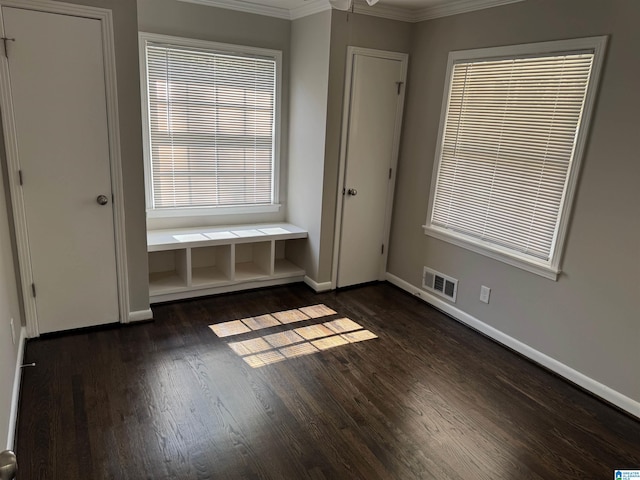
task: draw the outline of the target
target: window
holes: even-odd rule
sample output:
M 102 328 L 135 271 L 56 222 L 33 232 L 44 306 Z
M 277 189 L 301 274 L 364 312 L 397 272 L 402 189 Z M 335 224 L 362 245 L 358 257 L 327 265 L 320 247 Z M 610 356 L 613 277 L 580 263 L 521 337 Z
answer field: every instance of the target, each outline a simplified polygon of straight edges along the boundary
M 441 239 L 553 279 L 557 276 L 568 217 L 585 140 L 606 37 L 583 39 L 458 52 L 450 53 L 445 95 L 425 233 Z
M 274 51 L 140 33 L 143 109 L 146 116 L 144 123 L 147 208 L 149 216 L 176 216 L 204 214 L 277 211 L 278 136 L 280 65 L 281 53 Z

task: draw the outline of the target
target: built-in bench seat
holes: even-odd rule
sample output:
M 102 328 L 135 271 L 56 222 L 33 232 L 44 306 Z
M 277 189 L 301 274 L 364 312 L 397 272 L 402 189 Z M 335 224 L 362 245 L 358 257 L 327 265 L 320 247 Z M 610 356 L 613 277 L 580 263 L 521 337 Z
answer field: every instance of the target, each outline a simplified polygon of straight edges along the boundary
M 149 290 L 151 303 L 173 300 L 258 287 L 302 281 L 305 274 L 304 270 L 287 259 L 287 242 L 302 241 L 308 236 L 308 232 L 296 226 L 285 223 L 260 224 L 148 231 L 147 238 L 149 261 Z

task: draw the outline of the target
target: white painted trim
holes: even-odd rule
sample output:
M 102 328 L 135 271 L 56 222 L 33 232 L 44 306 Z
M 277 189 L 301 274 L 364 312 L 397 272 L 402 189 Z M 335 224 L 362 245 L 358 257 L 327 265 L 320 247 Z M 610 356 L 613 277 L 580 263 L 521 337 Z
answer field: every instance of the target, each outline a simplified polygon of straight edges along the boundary
M 5 143 L 8 175 L 7 181 L 10 187 L 10 193 L 13 210 L 17 252 L 21 283 L 23 304 L 25 312 L 27 336 L 32 337 L 38 336 L 37 315 L 35 301 L 25 292 L 30 292 L 31 286 L 33 282 L 30 265 L 31 264 L 26 223 L 24 200 L 21 194 L 18 175 L 20 170 L 13 107 L 7 58 L 2 55 L 0 62 L 0 101 Z M 4 21 L 0 21 L 0 32 L 2 36 L 6 36 L 4 29 Z M 4 6 L 7 2 L 0 2 L 0 6 Z M 3 13 L 0 8 L 0 19 Z
M 395 194 L 395 189 L 401 137 L 404 115 L 405 96 L 407 88 L 407 76 L 409 55 L 405 53 L 384 52 L 385 58 L 398 60 L 401 64 L 401 80 L 403 83 L 400 87 L 400 92 L 399 99 L 396 105 L 396 120 L 392 146 L 391 175 L 387 192 L 384 233 L 383 232 L 384 245 L 384 249 L 381 261 L 379 276 L 379 280 L 385 280 L 386 269 L 389 251 L 390 234 L 393 211 L 393 205 Z M 361 53 L 378 56 L 379 52 L 361 49 Z
M 328 0 L 311 0 L 305 2 L 302 6 L 294 8 L 289 10 L 290 18 L 292 20 L 294 20 L 308 16 L 325 11 L 332 10 Z
M 389 249 L 390 231 L 394 196 L 404 108 L 407 77 L 408 54 L 403 53 L 348 46 L 347 54 L 343 100 L 342 129 L 340 147 L 338 187 L 337 193 L 334 244 L 331 281 L 332 289 L 337 288 L 337 284 L 342 230 L 344 196 L 341 191 L 346 188 L 345 181 L 349 131 L 353 76 L 353 67 L 355 56 L 360 55 L 399 61 L 401 62 L 401 79 L 403 83 L 397 104 L 395 129 L 393 138 L 391 166 L 392 172 L 387 193 L 383 241 L 385 249 L 380 261 L 379 280 L 384 280 Z
M 105 81 L 105 89 L 109 144 L 111 182 L 114 199 L 113 205 L 119 316 L 121 322 L 126 323 L 128 318 L 129 302 L 128 279 L 128 267 L 126 257 L 125 216 L 121 158 L 114 40 L 112 14 L 110 10 L 49 0 L 0 0 L 0 7 L 6 6 L 50 13 L 71 15 L 99 20 L 101 24 Z M 2 57 L 0 64 L 0 101 L 5 138 L 10 190 L 14 216 L 14 223 L 25 314 L 27 337 L 32 338 L 39 336 L 39 331 L 35 299 L 29 293 L 33 284 L 24 201 L 18 179 L 18 173 L 20 166 L 7 57 Z M 0 32 L 4 37 L 4 24 L 0 21 Z
M 425 234 L 464 248 L 555 281 L 561 270 L 562 257 L 582 160 L 588 136 L 592 113 L 595 104 L 608 36 L 598 36 L 564 40 L 495 47 L 449 52 L 439 126 L 429 194 L 426 223 L 423 227 Z M 432 225 L 431 220 L 442 152 L 445 121 L 448 113 L 449 99 L 454 64 L 461 62 L 488 59 L 555 54 L 565 54 L 575 52 L 593 52 L 594 56 L 590 80 L 588 85 L 574 150 L 567 175 L 565 190 L 559 208 L 555 237 L 549 260 L 538 260 L 515 251 L 456 232 Z
M 128 323 L 138 322 L 142 321 L 151 320 L 153 319 L 153 313 L 151 309 L 135 311 L 130 311 L 128 317 Z
M 419 9 L 411 9 L 381 4 L 370 6 L 363 0 L 355 0 L 352 7 L 354 13 L 413 23 L 438 18 L 520 2 L 525 0 L 455 0 L 443 1 L 431 6 Z M 294 20 L 320 12 L 331 9 L 330 0 L 314 0 L 307 2 L 301 6 L 292 8 L 277 7 L 248 2 L 243 0 L 177 0 L 182 2 L 203 5 L 284 19 Z
M 251 3 L 240 0 L 178 0 L 178 1 L 214 7 L 233 10 L 248 13 L 267 16 L 284 19 L 290 19 L 290 14 L 288 9 Z
M 292 239 L 308 238 L 308 231 L 294 225 L 286 223 L 267 223 L 265 224 L 248 224 L 228 226 L 204 227 L 177 229 L 147 230 L 147 251 L 152 252 L 166 250 L 174 250 L 222 245 L 230 245 L 246 243 L 280 241 Z M 207 236 L 216 233 L 223 233 L 225 238 L 211 238 Z M 197 235 L 187 239 L 176 237 L 181 235 Z M 284 230 L 275 232 L 267 230 L 274 228 Z
M 339 160 L 338 182 L 334 234 L 334 245 L 332 263 L 332 273 L 331 277 L 332 289 L 337 288 L 337 278 L 339 263 L 339 257 L 341 234 L 342 217 L 344 198 L 342 191 L 344 187 L 346 162 L 347 142 L 349 127 L 349 120 L 351 97 L 351 89 L 353 69 L 353 52 L 348 49 L 343 92 L 343 111 L 341 119 L 342 125 Z
M 473 316 L 388 272 L 385 278 L 392 284 L 421 299 L 425 302 L 441 310 L 454 319 L 484 334 L 495 341 L 519 353 L 534 362 L 552 371 L 567 380 L 583 388 L 598 397 L 624 410 L 634 416 L 640 418 L 640 402 L 626 396 L 543 353 L 481 321 Z
M 15 444 L 15 435 L 17 423 L 18 411 L 22 373 L 22 367 L 24 356 L 24 352 L 26 340 L 26 328 L 21 326 L 18 351 L 16 356 L 15 371 L 10 412 L 8 429 L 7 446 L 7 450 L 14 450 Z
M 553 269 L 542 263 L 538 264 L 531 260 L 524 260 L 512 254 L 507 250 L 497 245 L 481 245 L 474 239 L 468 238 L 456 232 L 447 232 L 442 230 L 437 227 L 423 225 L 424 233 L 429 236 L 474 252 L 482 255 L 555 281 L 561 272 L 559 269 Z
M 399 21 L 408 22 L 415 22 L 415 11 L 407 9 L 383 4 L 385 3 L 378 3 L 373 6 L 369 6 L 364 0 L 353 0 L 353 12 L 359 14 Z
M 332 282 L 323 282 L 319 283 L 315 281 L 308 276 L 304 276 L 304 283 L 314 290 L 316 293 L 320 293 L 329 291 L 333 289 L 333 285 Z
M 461 14 L 474 11 L 491 8 L 524 1 L 525 0 L 448 0 L 450 1 L 440 3 L 421 9 L 414 11 L 412 17 L 412 22 L 418 22 L 432 19 Z
M 308 1 L 300 6 L 292 8 L 291 9 L 266 5 L 262 5 L 241 0 L 177 0 L 186 3 L 190 3 L 244 12 L 245 13 L 255 14 L 289 20 L 294 20 L 315 14 L 324 11 L 330 10 L 331 6 L 328 0 L 314 0 Z
M 268 204 L 264 205 L 239 206 L 227 207 L 207 207 L 177 208 L 147 209 L 147 218 L 178 218 L 202 216 L 229 215 L 269 213 L 279 212 L 281 208 L 282 204 Z
M 121 151 L 117 80 L 114 31 L 111 10 L 105 10 L 104 17 L 102 21 L 103 45 L 105 68 L 105 85 L 107 105 L 107 117 L 109 133 L 110 163 L 111 171 L 112 193 L 114 197 L 113 207 L 115 236 L 119 306 L 119 314 L 121 323 L 128 323 L 130 304 L 129 298 L 128 269 L 126 241 L 125 209 Z

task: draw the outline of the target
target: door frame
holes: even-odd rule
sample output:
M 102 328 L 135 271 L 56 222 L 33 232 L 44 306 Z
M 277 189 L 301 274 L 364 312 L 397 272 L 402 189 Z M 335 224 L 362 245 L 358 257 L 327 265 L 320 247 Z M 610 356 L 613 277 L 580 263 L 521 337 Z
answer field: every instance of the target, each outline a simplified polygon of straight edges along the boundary
M 99 20 L 101 24 L 105 82 L 105 93 L 109 143 L 109 150 L 113 215 L 119 318 L 121 323 L 129 323 L 129 308 L 128 275 L 126 257 L 124 197 L 123 190 L 115 58 L 112 12 L 106 9 L 66 3 L 50 0 L 0 0 L 0 35 L 5 36 L 1 7 L 11 7 L 48 13 L 70 15 Z M 39 330 L 35 298 L 31 295 L 33 281 L 24 200 L 19 178 L 20 166 L 7 56 L 1 50 L 0 59 L 0 107 L 2 111 L 3 132 L 5 140 L 8 176 L 13 214 L 18 261 L 27 335 L 30 338 L 39 337 Z
M 349 46 L 348 45 L 343 100 L 342 131 L 340 148 L 336 210 L 331 288 L 336 290 L 339 264 L 342 230 L 345 178 L 349 137 L 351 102 L 353 91 L 353 67 L 356 54 L 391 60 L 401 61 L 401 79 L 403 83 L 400 93 L 396 113 L 396 120 L 392 151 L 391 167 L 392 173 L 387 194 L 383 239 L 385 247 L 380 262 L 379 280 L 384 280 L 388 255 L 388 250 L 396 177 L 405 99 L 408 61 L 409 55 L 404 53 Z

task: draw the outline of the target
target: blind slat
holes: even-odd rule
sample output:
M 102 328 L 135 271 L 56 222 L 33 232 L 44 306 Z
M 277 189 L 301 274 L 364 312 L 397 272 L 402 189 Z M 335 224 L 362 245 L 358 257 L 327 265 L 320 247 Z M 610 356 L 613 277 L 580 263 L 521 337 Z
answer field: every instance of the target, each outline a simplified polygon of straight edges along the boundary
M 153 208 L 205 207 L 268 204 L 273 203 L 276 90 L 276 64 L 275 59 L 231 54 L 180 46 L 147 43 L 147 84 L 152 174 Z
M 534 58 L 519 58 L 455 63 L 453 68 L 439 162 L 439 167 L 431 213 L 431 224 L 476 238 L 542 260 L 550 259 L 558 226 L 558 220 L 581 119 L 593 62 L 593 54 L 586 53 Z

